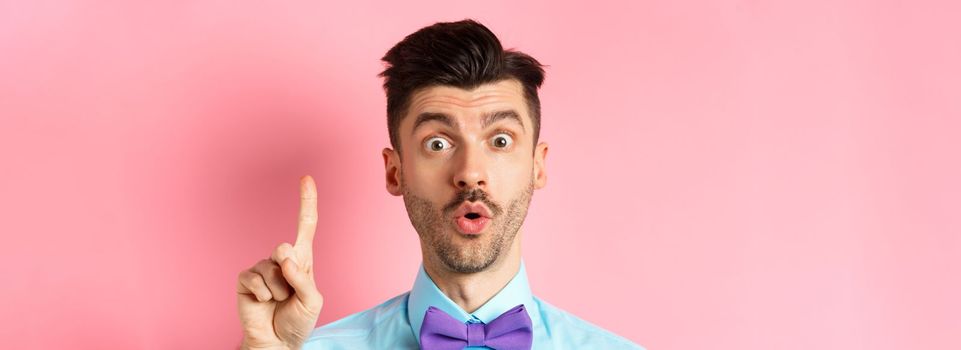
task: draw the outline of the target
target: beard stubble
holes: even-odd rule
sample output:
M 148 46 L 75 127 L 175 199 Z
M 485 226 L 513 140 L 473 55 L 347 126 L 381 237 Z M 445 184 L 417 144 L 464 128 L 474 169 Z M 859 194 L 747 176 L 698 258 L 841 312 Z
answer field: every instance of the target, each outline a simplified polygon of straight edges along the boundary
M 433 253 L 449 270 L 460 273 L 473 273 L 484 271 L 494 263 L 500 255 L 510 247 L 526 216 L 533 192 L 533 178 L 526 188 L 509 201 L 505 208 L 491 200 L 484 190 L 476 188 L 459 192 L 451 202 L 441 208 L 437 208 L 433 203 L 426 199 L 412 194 L 404 185 L 403 196 L 408 215 L 426 249 L 431 249 Z M 463 235 L 456 231 L 452 217 L 455 210 L 465 201 L 470 202 L 482 201 L 491 211 L 491 223 L 485 232 L 479 235 Z

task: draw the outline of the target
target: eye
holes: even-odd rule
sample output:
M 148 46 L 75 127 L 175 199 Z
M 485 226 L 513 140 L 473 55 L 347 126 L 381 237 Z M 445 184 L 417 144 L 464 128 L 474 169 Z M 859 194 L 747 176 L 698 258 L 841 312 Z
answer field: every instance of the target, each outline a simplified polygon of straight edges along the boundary
M 494 147 L 501 148 L 507 148 L 513 144 L 513 139 L 509 134 L 505 133 L 501 133 L 492 138 L 492 144 Z
M 450 143 L 446 139 L 439 137 L 432 137 L 425 141 L 424 145 L 427 150 L 433 152 L 439 152 L 445 149 L 450 148 Z

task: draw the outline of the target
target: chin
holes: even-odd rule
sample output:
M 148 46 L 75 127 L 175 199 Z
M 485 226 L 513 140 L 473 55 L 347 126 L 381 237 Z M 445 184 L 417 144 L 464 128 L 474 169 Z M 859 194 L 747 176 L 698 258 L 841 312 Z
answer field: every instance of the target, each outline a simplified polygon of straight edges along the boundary
M 454 249 L 455 255 L 458 261 L 473 263 L 474 262 L 484 260 L 483 254 L 482 253 L 490 250 L 489 243 L 480 235 L 464 235 L 459 233 L 455 233 L 461 238 L 459 240 L 455 240 L 451 245 Z

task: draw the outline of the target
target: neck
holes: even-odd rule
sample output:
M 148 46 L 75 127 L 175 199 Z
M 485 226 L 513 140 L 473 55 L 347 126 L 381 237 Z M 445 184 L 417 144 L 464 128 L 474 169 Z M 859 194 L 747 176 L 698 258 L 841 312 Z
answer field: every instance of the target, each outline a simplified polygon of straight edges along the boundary
M 474 273 L 460 273 L 449 269 L 434 256 L 426 247 L 422 247 L 422 251 L 425 271 L 431 279 L 443 293 L 464 310 L 468 313 L 473 313 L 482 306 L 508 284 L 519 271 L 521 261 L 520 244 L 522 233 L 518 232 L 508 250 L 502 253 L 487 269 Z

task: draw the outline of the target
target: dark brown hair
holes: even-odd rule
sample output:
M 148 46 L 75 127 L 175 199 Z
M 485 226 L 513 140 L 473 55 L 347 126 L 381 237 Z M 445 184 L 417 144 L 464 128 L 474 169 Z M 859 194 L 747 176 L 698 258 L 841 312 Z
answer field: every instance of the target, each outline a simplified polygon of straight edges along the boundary
M 544 68 L 538 61 L 523 52 L 504 49 L 496 36 L 485 26 L 471 19 L 455 22 L 441 22 L 421 29 L 409 35 L 390 49 L 382 59 L 386 64 L 386 68 L 379 76 L 384 78 L 384 87 L 387 97 L 387 122 L 391 145 L 399 150 L 400 143 L 398 131 L 401 120 L 407 112 L 410 96 L 419 89 L 435 86 L 451 86 L 464 89 L 472 89 L 484 84 L 510 79 L 517 79 L 523 86 L 529 114 L 533 123 L 535 146 L 539 137 L 540 125 L 540 104 L 537 91 L 544 81 Z

